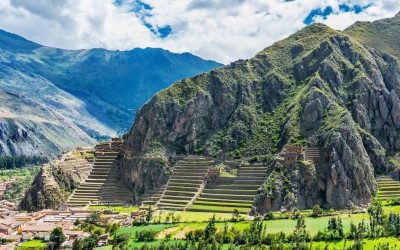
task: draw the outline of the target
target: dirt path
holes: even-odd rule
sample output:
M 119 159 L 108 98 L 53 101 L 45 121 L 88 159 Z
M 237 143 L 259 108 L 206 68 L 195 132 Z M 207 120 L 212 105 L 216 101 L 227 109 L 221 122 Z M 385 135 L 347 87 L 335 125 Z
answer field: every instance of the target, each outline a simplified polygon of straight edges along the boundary
M 179 228 L 173 227 L 174 228 L 169 228 L 164 230 L 157 234 L 156 239 L 165 239 L 165 237 L 169 234 L 171 234 L 176 231 L 180 229 Z
M 177 233 L 174 238 L 178 240 L 180 239 L 184 239 L 187 232 L 191 231 L 193 229 L 187 228 L 183 228 L 180 230 L 181 231 Z

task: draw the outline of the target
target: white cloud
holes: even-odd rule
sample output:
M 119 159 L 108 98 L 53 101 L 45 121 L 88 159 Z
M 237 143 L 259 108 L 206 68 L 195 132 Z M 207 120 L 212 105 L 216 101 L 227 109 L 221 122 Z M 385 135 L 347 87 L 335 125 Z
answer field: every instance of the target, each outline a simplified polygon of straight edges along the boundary
M 135 0 L 126 0 L 120 5 L 113 4 L 114 0 L 0 0 L 0 28 L 19 34 L 39 43 L 51 46 L 72 49 L 99 47 L 124 50 L 136 47 L 160 47 L 178 52 L 188 51 L 203 57 L 217 60 L 226 63 L 241 58 L 248 58 L 272 43 L 287 36 L 304 27 L 303 21 L 312 9 L 332 6 L 334 13 L 326 18 L 316 17 L 316 21 L 323 22 L 336 29 L 343 29 L 357 20 L 373 20 L 392 16 L 400 10 L 397 0 L 382 0 L 378 1 L 366 0 L 298 0 L 287 2 L 279 0 L 141 0 L 146 4 L 152 6 L 152 10 L 144 10 L 140 14 L 132 12 Z M 143 20 L 155 27 L 172 26 L 173 33 L 168 37 L 163 39 L 154 34 L 143 24 Z M 352 12 L 343 13 L 339 12 L 339 4 L 356 5 L 373 5 L 357 15 Z

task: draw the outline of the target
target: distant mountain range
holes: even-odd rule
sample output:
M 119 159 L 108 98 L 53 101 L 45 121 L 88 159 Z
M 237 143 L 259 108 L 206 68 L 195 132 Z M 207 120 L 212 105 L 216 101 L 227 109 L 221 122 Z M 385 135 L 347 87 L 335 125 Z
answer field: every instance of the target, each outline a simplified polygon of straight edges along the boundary
M 0 155 L 21 155 L 52 156 L 75 147 L 94 144 L 96 140 L 122 134 L 131 126 L 136 110 L 157 92 L 178 80 L 210 70 L 222 65 L 216 62 L 202 59 L 189 53 L 177 54 L 158 48 L 135 49 L 128 51 L 113 51 L 102 49 L 68 50 L 48 47 L 35 43 L 0 29 Z

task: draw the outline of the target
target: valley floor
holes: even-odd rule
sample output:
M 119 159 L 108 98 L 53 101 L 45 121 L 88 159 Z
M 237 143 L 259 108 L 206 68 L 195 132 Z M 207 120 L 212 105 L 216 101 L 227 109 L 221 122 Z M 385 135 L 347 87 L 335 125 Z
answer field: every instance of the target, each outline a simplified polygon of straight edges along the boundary
M 144 246 L 159 246 L 160 244 L 173 246 L 176 244 L 183 243 L 187 232 L 199 229 L 204 229 L 207 225 L 209 220 L 215 215 L 217 230 L 223 230 L 226 221 L 229 228 L 233 227 L 241 231 L 249 230 L 251 223 L 251 217 L 241 215 L 240 221 L 232 222 L 232 214 L 228 213 L 190 212 L 184 211 L 166 212 L 154 211 L 153 224 L 120 228 L 115 235 L 127 235 L 129 238 L 128 249 L 140 249 Z M 346 234 L 350 232 L 351 223 L 357 225 L 363 221 L 369 226 L 369 214 L 365 212 L 363 213 L 354 213 L 347 211 L 325 212 L 330 215 L 318 217 L 310 217 L 312 211 L 300 211 L 305 218 L 305 224 L 307 232 L 313 237 L 319 232 L 327 228 L 330 217 L 341 218 L 343 224 L 343 228 Z M 295 231 L 297 220 L 283 217 L 291 217 L 291 213 L 281 213 L 277 212 L 273 214 L 276 219 L 263 221 L 267 234 L 276 234 L 282 232 L 289 234 Z M 364 249 L 381 249 L 382 244 L 386 245 L 384 249 L 400 249 L 400 240 L 392 237 L 383 237 L 376 239 L 365 239 L 363 242 Z M 310 249 L 346 249 L 354 244 L 354 240 L 348 239 L 349 240 L 330 241 L 319 241 L 307 243 Z M 154 240 L 148 242 L 144 241 L 138 241 L 136 237 L 141 232 L 146 232 L 149 231 L 156 231 Z M 396 205 L 394 206 L 383 206 L 383 213 L 386 215 L 390 213 L 400 213 L 400 206 Z M 112 246 L 96 248 L 100 250 L 112 249 Z M 230 244 L 224 244 L 222 249 L 230 249 Z M 176 222 L 172 222 L 171 216 Z

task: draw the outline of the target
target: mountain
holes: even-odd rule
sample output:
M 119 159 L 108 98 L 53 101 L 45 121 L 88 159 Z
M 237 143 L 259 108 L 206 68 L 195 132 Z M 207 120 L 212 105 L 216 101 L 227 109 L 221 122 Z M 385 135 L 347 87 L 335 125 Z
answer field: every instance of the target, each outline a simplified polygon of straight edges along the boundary
M 351 26 L 346 29 L 345 32 L 367 46 L 382 52 L 389 53 L 393 56 L 400 58 L 400 46 L 399 42 L 400 24 L 400 12 L 393 18 L 388 18 L 371 22 L 357 22 Z
M 23 155 L 54 156 L 61 152 L 80 146 L 93 145 L 97 140 L 107 138 L 126 132 L 132 123 L 136 110 L 158 91 L 168 86 L 174 81 L 206 71 L 221 65 L 213 61 L 204 60 L 189 53 L 177 54 L 161 49 L 146 48 L 127 51 L 112 51 L 103 49 L 69 50 L 47 47 L 27 40 L 17 35 L 0 30 L 0 96 L 1 100 L 0 139 L 0 155 Z
M 127 182 L 131 182 L 133 187 L 139 191 L 148 189 L 140 180 L 150 178 L 151 186 L 158 181 L 157 176 L 149 177 L 149 171 L 157 172 L 152 165 L 145 169 L 138 161 L 130 160 L 156 156 L 165 157 L 181 154 L 201 154 L 221 159 L 226 157 L 268 164 L 269 175 L 255 202 L 255 211 L 278 210 L 290 203 L 299 208 L 309 208 L 316 204 L 329 208 L 345 208 L 369 203 L 377 190 L 374 174 L 394 171 L 391 159 L 400 151 L 400 72 L 398 42 L 395 38 L 400 36 L 400 14 L 392 18 L 370 23 L 357 23 L 344 31 L 337 31 L 321 24 L 313 24 L 263 50 L 249 60 L 240 60 L 229 65 L 175 83 L 165 90 L 160 92 L 141 108 L 129 133 L 125 137 L 125 158 L 122 169 Z M 321 161 L 318 165 L 305 162 L 288 166 L 281 164 L 275 156 L 288 144 L 309 146 L 319 149 Z

